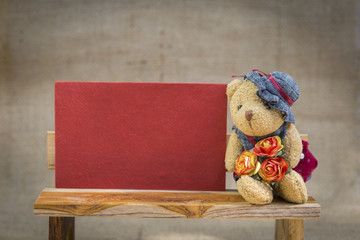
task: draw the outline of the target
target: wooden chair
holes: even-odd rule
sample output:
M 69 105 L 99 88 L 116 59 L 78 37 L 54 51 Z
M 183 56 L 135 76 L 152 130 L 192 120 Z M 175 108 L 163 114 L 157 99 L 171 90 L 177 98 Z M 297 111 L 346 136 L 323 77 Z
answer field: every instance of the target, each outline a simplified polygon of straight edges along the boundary
M 75 231 L 75 217 L 84 217 L 88 216 L 99 217 L 166 218 L 198 218 L 211 219 L 215 218 L 230 219 L 275 219 L 275 239 L 279 240 L 288 239 L 304 240 L 304 220 L 320 218 L 320 204 L 310 196 L 306 204 L 292 204 L 276 198 L 270 205 L 257 206 L 249 204 L 235 190 L 220 191 L 202 191 L 198 192 L 192 191 L 153 191 L 131 190 L 93 189 L 71 189 L 45 188 L 34 204 L 34 215 L 39 216 L 49 216 L 49 239 L 74 239 Z M 47 132 L 47 163 L 48 169 L 55 169 L 55 132 Z M 307 140 L 307 135 L 302 135 L 303 139 Z

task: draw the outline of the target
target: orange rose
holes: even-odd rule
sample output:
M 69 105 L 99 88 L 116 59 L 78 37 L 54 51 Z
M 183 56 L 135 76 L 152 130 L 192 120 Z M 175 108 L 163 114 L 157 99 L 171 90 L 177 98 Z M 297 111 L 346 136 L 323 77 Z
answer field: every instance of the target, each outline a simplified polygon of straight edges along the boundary
M 280 158 L 268 158 L 262 163 L 259 171 L 259 175 L 262 179 L 264 181 L 268 183 L 280 181 L 284 176 L 288 168 L 288 165 L 284 159 Z
M 272 137 L 264 139 L 255 144 L 254 150 L 253 150 L 256 155 L 262 157 L 274 157 L 282 148 L 283 150 L 283 145 L 282 145 L 280 137 L 276 136 L 274 137 Z
M 260 163 L 257 160 L 257 155 L 249 151 L 244 151 L 239 157 L 236 162 L 235 171 L 236 174 L 239 175 L 247 175 L 251 176 L 255 174 L 259 171 L 260 167 Z

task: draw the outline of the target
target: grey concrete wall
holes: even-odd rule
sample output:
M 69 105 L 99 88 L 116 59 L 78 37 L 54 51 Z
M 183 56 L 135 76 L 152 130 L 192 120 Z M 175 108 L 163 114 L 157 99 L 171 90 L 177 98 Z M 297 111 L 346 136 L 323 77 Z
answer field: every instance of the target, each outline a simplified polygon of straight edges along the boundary
M 305 239 L 357 239 L 360 234 L 360 209 L 358 203 L 360 199 L 359 134 L 359 95 L 360 3 L 355 1 L 289 1 L 283 0 L 205 1 L 21 1 L 0 1 L 0 239 L 45 239 L 47 235 L 47 218 L 32 216 L 32 205 L 42 188 L 54 185 L 54 172 L 46 170 L 45 157 L 46 130 L 54 129 L 53 86 L 55 81 L 207 82 L 214 83 L 229 83 L 231 75 L 249 72 L 253 67 L 269 71 L 278 70 L 287 72 L 295 78 L 301 91 L 301 97 L 293 107 L 299 131 L 310 134 L 310 148 L 319 159 L 319 166 L 308 186 L 309 192 L 322 204 L 322 218 L 317 221 L 310 221 L 305 224 Z M 77 220 L 77 238 L 85 239 L 273 239 L 273 221 L 235 220 L 193 220 L 109 219 L 85 218 Z

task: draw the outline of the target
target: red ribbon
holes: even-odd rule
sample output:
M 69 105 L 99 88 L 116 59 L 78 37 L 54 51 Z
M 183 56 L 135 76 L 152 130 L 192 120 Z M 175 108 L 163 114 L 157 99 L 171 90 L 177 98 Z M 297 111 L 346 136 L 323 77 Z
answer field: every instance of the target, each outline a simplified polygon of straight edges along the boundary
M 255 146 L 257 142 L 255 140 L 253 137 L 246 135 L 247 139 Z
M 261 76 L 267 76 L 267 74 L 262 71 L 257 69 L 254 69 L 251 71 L 256 72 Z
M 253 71 L 257 71 L 260 76 L 266 76 L 275 88 L 285 100 L 290 106 L 292 106 L 294 102 L 286 93 L 271 74 L 267 74 L 259 70 L 255 69 L 251 70 Z

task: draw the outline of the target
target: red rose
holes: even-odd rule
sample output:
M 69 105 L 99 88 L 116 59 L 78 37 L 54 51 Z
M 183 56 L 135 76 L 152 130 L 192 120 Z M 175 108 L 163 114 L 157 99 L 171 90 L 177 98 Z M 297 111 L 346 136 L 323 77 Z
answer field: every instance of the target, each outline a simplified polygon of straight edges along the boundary
M 253 150 L 256 155 L 262 157 L 274 157 L 282 148 L 283 150 L 283 145 L 282 145 L 280 137 L 276 136 L 274 137 L 272 137 L 264 139 L 255 144 L 254 150 Z
M 260 169 L 258 173 L 262 180 L 268 183 L 280 181 L 284 176 L 288 168 L 288 165 L 284 159 L 280 158 L 267 158 L 261 165 Z

